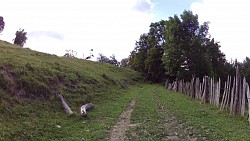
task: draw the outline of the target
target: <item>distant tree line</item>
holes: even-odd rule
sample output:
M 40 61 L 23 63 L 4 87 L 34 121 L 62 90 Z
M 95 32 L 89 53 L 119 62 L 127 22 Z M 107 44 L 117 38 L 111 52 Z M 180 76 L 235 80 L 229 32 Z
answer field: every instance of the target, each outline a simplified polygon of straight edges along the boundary
M 211 38 L 209 32 L 209 22 L 205 22 L 200 25 L 198 21 L 198 15 L 194 15 L 191 11 L 184 11 L 179 17 L 175 15 L 167 20 L 162 20 L 158 22 L 151 23 L 149 32 L 141 35 L 138 41 L 136 41 L 134 50 L 131 53 L 128 59 L 128 67 L 140 72 L 145 76 L 145 79 L 155 82 L 161 82 L 168 78 L 169 80 L 182 79 L 189 81 L 194 76 L 201 78 L 204 76 L 208 76 L 217 78 L 219 77 L 224 81 L 228 75 L 234 75 L 234 68 L 236 65 L 240 65 L 243 74 L 247 76 L 248 80 L 250 80 L 250 60 L 248 57 L 243 63 L 231 62 L 227 62 L 223 53 L 221 52 L 219 42 L 216 42 L 215 39 Z

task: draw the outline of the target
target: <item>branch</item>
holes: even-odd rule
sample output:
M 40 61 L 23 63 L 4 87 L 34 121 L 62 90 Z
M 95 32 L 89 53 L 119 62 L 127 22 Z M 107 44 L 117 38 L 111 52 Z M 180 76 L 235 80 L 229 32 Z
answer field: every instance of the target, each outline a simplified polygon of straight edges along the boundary
M 61 100 L 62 106 L 63 104 L 64 109 L 67 114 L 73 114 L 72 110 L 70 108 L 66 102 L 63 97 L 60 93 L 57 93 L 57 95 Z

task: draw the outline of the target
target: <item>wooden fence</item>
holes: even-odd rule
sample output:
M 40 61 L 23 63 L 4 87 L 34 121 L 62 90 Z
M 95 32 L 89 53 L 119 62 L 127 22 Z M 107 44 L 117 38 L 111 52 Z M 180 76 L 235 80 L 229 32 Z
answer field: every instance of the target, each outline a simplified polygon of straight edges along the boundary
M 216 106 L 222 110 L 229 110 L 231 115 L 239 115 L 243 116 L 248 113 L 248 120 L 250 125 L 250 98 L 249 85 L 246 81 L 245 77 L 242 79 L 238 68 L 236 68 L 236 76 L 232 78 L 231 76 L 228 76 L 227 80 L 224 84 L 224 89 L 222 89 L 221 85 L 221 81 L 220 79 L 216 80 L 214 78 L 210 78 L 206 76 L 201 80 L 198 78 L 193 77 L 191 81 L 192 82 L 186 82 L 183 80 L 177 80 L 171 83 L 168 81 L 166 81 L 165 86 L 167 89 L 182 93 L 196 99 L 199 99 L 206 103 L 209 103 Z

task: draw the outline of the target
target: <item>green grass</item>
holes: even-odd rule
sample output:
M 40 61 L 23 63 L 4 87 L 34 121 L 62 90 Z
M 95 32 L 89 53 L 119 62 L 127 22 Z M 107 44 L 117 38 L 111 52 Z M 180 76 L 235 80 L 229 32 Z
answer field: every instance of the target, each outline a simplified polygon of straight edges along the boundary
M 163 140 L 167 132 L 164 127 L 165 118 L 173 116 L 187 125 L 190 126 L 203 137 L 212 140 L 246 141 L 250 139 L 250 128 L 245 117 L 232 116 L 227 112 L 221 111 L 215 107 L 190 98 L 181 94 L 166 90 L 163 86 L 144 84 L 138 82 L 141 78 L 138 73 L 129 69 L 115 67 L 111 65 L 78 59 L 61 57 L 33 51 L 29 49 L 24 49 L 6 42 L 0 41 L 0 126 L 0 140 L 6 141 L 11 140 L 63 140 L 67 141 L 74 140 L 107 140 L 109 133 L 120 115 L 132 99 L 136 99 L 136 104 L 131 119 L 132 127 L 128 130 L 127 135 L 129 140 Z M 95 104 L 95 108 L 89 112 L 88 118 L 84 119 L 79 115 L 79 107 L 86 102 L 91 102 Z M 63 96 L 75 114 L 69 116 L 65 114 L 59 99 L 54 94 L 59 91 Z M 159 110 L 159 104 L 164 107 L 166 111 Z
M 138 79 L 139 74 L 129 69 L 123 68 L 115 67 L 109 64 L 104 64 L 96 62 L 88 61 L 80 59 L 76 59 L 61 57 L 33 51 L 29 49 L 22 48 L 9 44 L 0 41 L 0 88 L 10 93 L 14 93 L 14 91 L 25 91 L 25 93 L 22 93 L 22 97 L 29 98 L 48 98 L 52 95 L 49 95 L 53 87 L 58 91 L 62 92 L 83 94 L 90 93 L 93 91 L 102 91 L 101 88 L 105 88 L 112 85 L 115 86 L 126 87 L 126 83 L 130 82 L 134 79 Z
M 163 133 L 163 120 L 158 110 L 157 104 L 153 96 L 154 96 L 154 90 L 155 86 L 151 85 L 141 85 L 141 87 L 138 87 L 135 93 L 137 93 L 136 102 L 136 104 L 133 112 L 132 113 L 131 120 L 131 124 L 136 124 L 135 128 L 131 128 L 127 133 L 128 139 L 133 141 L 136 140 L 144 141 L 149 140 L 159 140 L 161 137 Z
M 140 74 L 129 69 L 116 67 L 112 65 L 72 58 L 59 57 L 34 51 L 0 41 L 0 121 L 0 140 L 68 140 L 105 140 L 111 127 L 115 122 L 120 114 L 131 100 L 131 98 L 134 94 L 129 92 L 128 88 L 137 81 L 140 80 Z M 95 109 L 89 113 L 89 118 L 85 119 L 81 118 L 79 114 L 79 107 L 86 102 L 91 102 L 95 104 Z M 59 99 L 55 95 L 58 91 L 61 93 L 75 114 L 69 116 L 65 114 Z M 62 128 L 57 128 L 58 124 Z
M 0 134 L 0 140 L 55 140 L 63 140 L 67 141 L 72 140 L 105 140 L 108 136 L 109 132 L 111 128 L 115 123 L 117 119 L 126 107 L 128 103 L 132 100 L 135 95 L 132 90 L 136 88 L 129 88 L 130 91 L 126 90 L 116 89 L 111 89 L 103 93 L 102 100 L 95 102 L 95 108 L 89 112 L 88 117 L 84 120 L 78 113 L 69 116 L 64 113 L 59 101 L 26 101 L 25 103 L 19 104 L 13 107 L 10 113 L 5 114 L 0 116 L 1 123 Z M 62 126 L 58 129 L 57 125 Z
M 228 112 L 222 111 L 213 106 L 201 102 L 193 99 L 185 95 L 171 91 L 166 90 L 163 86 L 159 85 L 145 85 L 141 85 L 137 90 L 138 95 L 136 97 L 136 106 L 132 115 L 131 120 L 132 124 L 135 124 L 135 127 L 131 127 L 127 134 L 129 140 L 153 140 L 155 141 L 164 139 L 164 135 L 168 134 L 169 131 L 166 131 L 163 126 L 165 117 L 176 117 L 178 122 L 180 122 L 175 125 L 182 124 L 186 129 L 191 130 L 196 134 L 199 141 L 204 137 L 209 140 L 218 141 L 224 140 L 237 141 L 246 141 L 250 139 L 250 127 L 247 122 L 246 117 L 231 116 Z M 162 106 L 166 109 L 165 113 L 158 109 L 156 103 L 158 101 L 154 99 L 158 99 L 161 106 Z M 176 126 L 177 132 L 181 132 L 180 127 L 180 129 Z M 185 133 L 183 135 L 185 136 L 189 133 Z
M 200 101 L 194 100 L 187 96 L 182 94 L 170 91 L 160 87 L 159 89 L 160 91 L 158 95 L 161 103 L 167 108 L 177 117 L 188 125 L 196 129 L 202 136 L 206 136 L 210 140 L 222 140 L 226 139 L 232 141 L 246 141 L 250 139 L 250 127 L 245 116 L 244 118 L 235 116 L 231 116 L 228 112 L 222 111 L 215 107 L 208 104 L 203 103 Z

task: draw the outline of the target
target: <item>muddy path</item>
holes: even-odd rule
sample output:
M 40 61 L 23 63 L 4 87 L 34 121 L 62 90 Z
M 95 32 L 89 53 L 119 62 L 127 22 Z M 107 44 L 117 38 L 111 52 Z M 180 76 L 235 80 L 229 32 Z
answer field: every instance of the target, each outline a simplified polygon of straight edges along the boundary
M 112 128 L 112 130 L 110 134 L 109 141 L 124 141 L 126 137 L 125 135 L 126 131 L 127 130 L 129 129 L 131 113 L 132 113 L 135 106 L 135 100 L 133 100 L 133 101 L 129 103 L 127 107 L 124 111 L 120 116 L 118 120 L 117 121 L 116 125 Z

